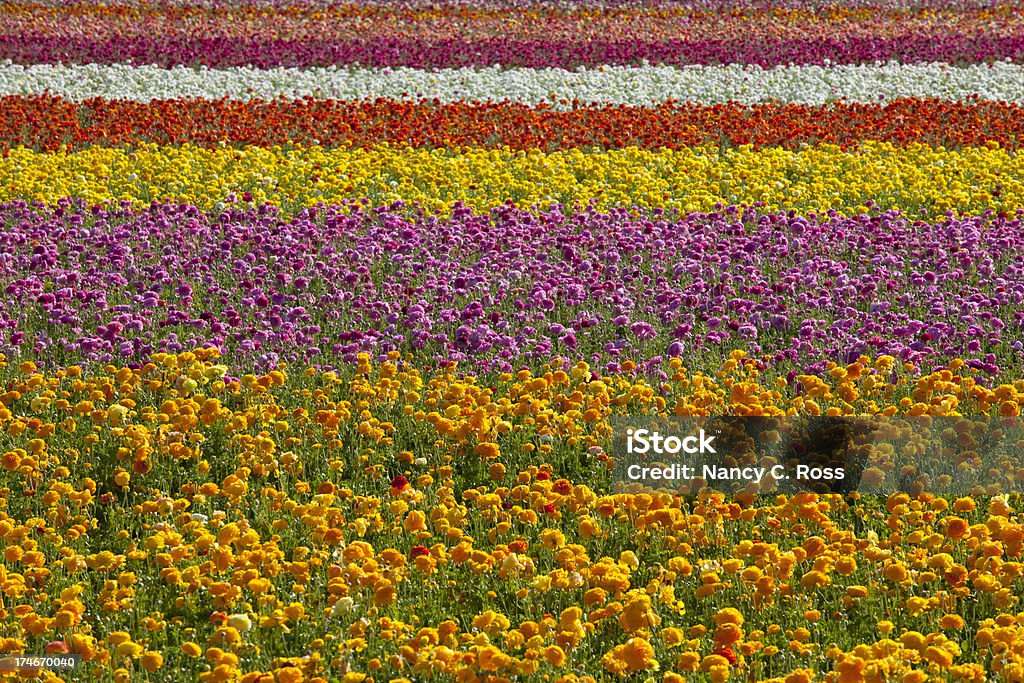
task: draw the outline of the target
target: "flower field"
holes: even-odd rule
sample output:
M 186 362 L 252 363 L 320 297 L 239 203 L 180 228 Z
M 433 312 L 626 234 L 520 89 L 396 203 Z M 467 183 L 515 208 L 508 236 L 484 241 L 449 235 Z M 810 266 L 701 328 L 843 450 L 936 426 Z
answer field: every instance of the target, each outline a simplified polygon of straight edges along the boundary
M 940 455 L 965 490 L 954 495 L 880 486 L 906 480 L 925 451 L 874 447 L 863 479 L 881 490 L 677 494 L 616 483 L 616 426 L 624 419 L 717 416 L 792 418 L 992 419 L 1001 434 L 1015 434 L 1024 397 L 1024 20 L 1016 3 L 942 0 L 515 1 L 139 0 L 13 1 L 0 6 L 0 679 L 109 682 L 302 683 L 697 681 L 876 683 L 1024 681 L 1024 458 L 1024 440 L 991 466 L 979 431 L 951 422 Z M 12 655 L 81 655 L 74 670 L 11 670 Z

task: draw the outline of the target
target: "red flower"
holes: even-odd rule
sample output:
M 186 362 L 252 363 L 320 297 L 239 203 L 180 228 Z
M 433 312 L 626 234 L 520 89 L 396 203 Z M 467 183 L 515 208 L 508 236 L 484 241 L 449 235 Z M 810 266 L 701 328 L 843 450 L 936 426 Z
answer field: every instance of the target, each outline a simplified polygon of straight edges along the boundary
M 399 475 L 392 479 L 391 483 L 391 487 L 400 491 L 404 489 L 408 485 L 408 481 L 405 476 Z
M 726 659 L 731 665 L 735 665 L 737 662 L 737 656 L 731 648 L 726 647 L 724 648 L 719 648 L 712 652 L 712 654 L 720 656 Z
M 523 554 L 527 552 L 529 548 L 529 544 L 527 540 L 522 538 L 517 539 L 508 544 L 509 550 L 513 552 Z
M 429 550 L 425 546 L 421 545 L 413 546 L 410 552 L 410 557 L 415 558 L 420 556 L 429 555 Z
M 551 475 L 546 471 L 539 471 L 536 476 L 538 480 L 549 480 Z
M 545 513 L 549 514 L 553 514 L 555 511 L 555 507 L 553 503 L 549 503 L 545 505 L 543 509 Z
M 552 490 L 556 493 L 564 496 L 572 493 L 573 489 L 572 483 L 564 479 L 559 479 L 554 485 Z

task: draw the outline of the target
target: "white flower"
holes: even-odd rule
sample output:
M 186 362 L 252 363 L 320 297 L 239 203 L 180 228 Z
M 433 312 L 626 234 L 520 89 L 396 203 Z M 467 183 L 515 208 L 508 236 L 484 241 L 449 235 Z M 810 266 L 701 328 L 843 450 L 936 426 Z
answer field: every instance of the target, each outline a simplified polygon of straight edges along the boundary
M 408 68 L 252 68 L 195 69 L 179 65 L 169 69 L 152 65 L 102 64 L 66 65 L 37 64 L 24 66 L 0 62 L 0 95 L 41 95 L 48 92 L 75 101 L 96 97 L 147 102 L 156 99 L 229 99 L 240 100 L 313 97 L 352 100 L 437 98 L 445 102 L 510 101 L 535 105 L 545 101 L 560 109 L 560 100 L 597 104 L 651 106 L 669 99 L 708 104 L 732 101 L 744 104 L 772 101 L 816 105 L 838 100 L 875 103 L 905 97 L 961 100 L 972 94 L 984 100 L 1024 102 L 1024 65 L 1002 62 L 959 67 L 943 63 L 779 66 L 767 69 L 754 65 L 690 66 L 602 66 L 569 70 L 486 67 L 431 70 Z
M 252 627 L 252 622 L 249 616 L 245 614 L 241 613 L 230 615 L 227 620 L 227 625 L 236 629 L 241 633 L 247 633 Z
M 521 560 L 521 556 L 515 553 L 511 553 L 503 559 L 501 566 L 501 571 L 508 572 L 517 573 L 521 571 L 525 568 L 525 564 Z

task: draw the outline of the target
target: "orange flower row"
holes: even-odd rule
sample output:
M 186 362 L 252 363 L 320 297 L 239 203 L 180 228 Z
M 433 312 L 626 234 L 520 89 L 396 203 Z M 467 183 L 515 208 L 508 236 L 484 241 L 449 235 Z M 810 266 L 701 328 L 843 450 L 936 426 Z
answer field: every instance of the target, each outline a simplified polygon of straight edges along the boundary
M 263 146 L 285 145 L 372 146 L 384 143 L 422 147 L 470 147 L 554 150 L 568 148 L 682 148 L 710 143 L 796 148 L 804 144 L 831 143 L 847 148 L 863 140 L 878 140 L 900 145 L 922 143 L 945 147 L 978 146 L 993 142 L 1014 150 L 1024 135 L 1024 107 L 998 102 L 902 99 L 886 104 L 834 103 L 822 106 L 771 104 L 748 106 L 734 104 L 706 105 L 669 103 L 653 108 L 621 106 L 576 106 L 571 111 L 509 103 L 480 104 L 424 102 L 306 100 L 265 102 L 169 100 L 146 103 L 93 99 L 77 103 L 50 96 L 32 97 L 10 96 L 0 98 L 0 147 L 22 146 L 49 151 L 94 145 L 191 144 L 210 147 L 221 143 Z

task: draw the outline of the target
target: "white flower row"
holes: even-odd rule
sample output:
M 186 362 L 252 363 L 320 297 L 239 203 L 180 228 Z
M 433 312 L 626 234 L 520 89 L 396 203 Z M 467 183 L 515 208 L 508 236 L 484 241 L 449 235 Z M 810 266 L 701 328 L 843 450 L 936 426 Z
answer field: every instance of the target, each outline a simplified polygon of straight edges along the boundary
M 433 71 L 409 68 L 288 68 L 260 69 L 245 67 L 221 69 L 93 64 L 68 66 L 0 64 L 0 95 L 36 95 L 48 93 L 76 101 L 94 97 L 143 101 L 180 98 L 240 100 L 311 97 L 348 100 L 384 98 L 402 100 L 437 98 L 442 101 L 511 101 L 534 105 L 545 102 L 564 108 L 560 101 L 648 106 L 669 100 L 710 104 L 734 101 L 745 104 L 773 101 L 814 105 L 842 99 L 861 102 L 881 102 L 904 96 L 958 100 L 974 95 L 984 100 L 1024 102 L 1024 66 L 1005 62 L 959 67 L 941 63 L 904 65 L 893 63 L 869 65 L 785 66 L 768 69 L 746 65 L 670 67 L 661 66 L 580 68 L 576 70 L 548 69 L 459 68 Z

